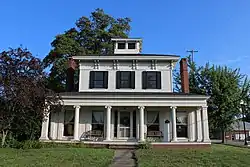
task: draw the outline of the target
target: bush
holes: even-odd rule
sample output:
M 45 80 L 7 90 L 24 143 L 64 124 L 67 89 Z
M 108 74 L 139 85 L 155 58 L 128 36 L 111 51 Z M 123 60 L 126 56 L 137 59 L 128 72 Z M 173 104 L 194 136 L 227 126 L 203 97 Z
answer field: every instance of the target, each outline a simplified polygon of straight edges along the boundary
M 81 148 L 86 146 L 82 143 L 62 143 L 48 142 L 49 143 L 43 142 L 45 143 L 41 143 L 43 148 Z
M 22 149 L 23 147 L 23 143 L 18 141 L 13 138 L 14 139 L 7 140 L 5 144 L 5 147 L 13 148 L 18 149 Z
M 41 142 L 34 140 L 29 140 L 22 142 L 23 146 L 22 144 L 22 149 L 38 149 L 42 148 L 43 144 L 42 146 Z
M 49 148 L 81 148 L 86 146 L 82 143 L 64 143 L 46 142 L 41 142 L 37 140 L 28 140 L 20 142 L 14 138 L 11 137 L 6 140 L 4 147 L 18 149 L 32 149 Z
M 150 141 L 147 141 L 140 143 L 138 146 L 139 149 L 151 149 L 152 147 L 151 142 Z
M 13 148 L 18 149 L 38 149 L 42 148 L 42 144 L 38 141 L 34 140 L 29 140 L 21 142 L 18 141 L 14 139 L 13 139 L 11 140 L 10 140 L 7 142 L 5 147 Z

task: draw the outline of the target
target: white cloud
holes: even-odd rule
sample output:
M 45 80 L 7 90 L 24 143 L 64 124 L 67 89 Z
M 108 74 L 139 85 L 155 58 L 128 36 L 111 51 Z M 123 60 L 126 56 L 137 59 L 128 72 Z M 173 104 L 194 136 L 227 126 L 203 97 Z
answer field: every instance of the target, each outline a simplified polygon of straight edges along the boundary
M 241 57 L 237 57 L 233 59 L 228 59 L 224 58 L 224 60 L 215 61 L 211 62 L 214 64 L 221 65 L 237 65 L 237 64 L 242 62 L 246 62 L 249 57 L 250 56 L 239 56 Z

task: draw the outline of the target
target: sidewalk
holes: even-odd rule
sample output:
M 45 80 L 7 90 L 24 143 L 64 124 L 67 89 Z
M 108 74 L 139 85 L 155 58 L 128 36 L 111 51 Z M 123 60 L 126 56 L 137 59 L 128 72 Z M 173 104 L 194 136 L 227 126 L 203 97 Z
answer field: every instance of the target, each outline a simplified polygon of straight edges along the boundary
M 116 150 L 115 153 L 113 161 L 111 165 L 109 166 L 112 167 L 135 167 L 136 165 L 135 166 L 135 161 L 133 157 L 133 154 L 134 150 Z

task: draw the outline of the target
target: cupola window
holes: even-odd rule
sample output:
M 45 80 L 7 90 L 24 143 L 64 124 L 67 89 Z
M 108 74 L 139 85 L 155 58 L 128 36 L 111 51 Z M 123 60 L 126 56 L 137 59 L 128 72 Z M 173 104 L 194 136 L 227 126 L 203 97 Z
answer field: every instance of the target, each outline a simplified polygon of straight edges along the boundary
M 118 49 L 125 49 L 126 47 L 125 42 L 123 43 L 118 43 Z
M 134 43 L 128 43 L 128 49 L 136 49 L 136 43 L 132 42 Z

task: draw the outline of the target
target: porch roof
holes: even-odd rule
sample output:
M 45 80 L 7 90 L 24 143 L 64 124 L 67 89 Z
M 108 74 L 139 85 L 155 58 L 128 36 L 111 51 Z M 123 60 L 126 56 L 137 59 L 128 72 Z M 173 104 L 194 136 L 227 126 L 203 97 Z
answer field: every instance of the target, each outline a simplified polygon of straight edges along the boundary
M 184 97 L 188 98 L 192 98 L 207 99 L 210 97 L 208 96 L 203 95 L 188 93 L 168 92 L 160 92 L 162 91 L 154 92 L 139 91 L 135 92 L 122 92 L 104 91 L 86 91 L 84 92 L 65 92 L 59 93 L 60 96 L 65 97 L 77 97 L 90 96 L 100 96 L 98 95 L 104 96 L 102 95 L 111 96 L 130 96 L 128 97 L 135 96 L 140 96 L 157 97 L 180 97 L 184 98 Z
M 64 92 L 60 94 L 62 101 L 65 105 L 89 105 L 100 106 L 104 105 L 119 106 L 141 106 L 139 105 L 146 106 L 207 106 L 207 100 L 209 96 L 200 95 L 183 93 L 161 92 Z

